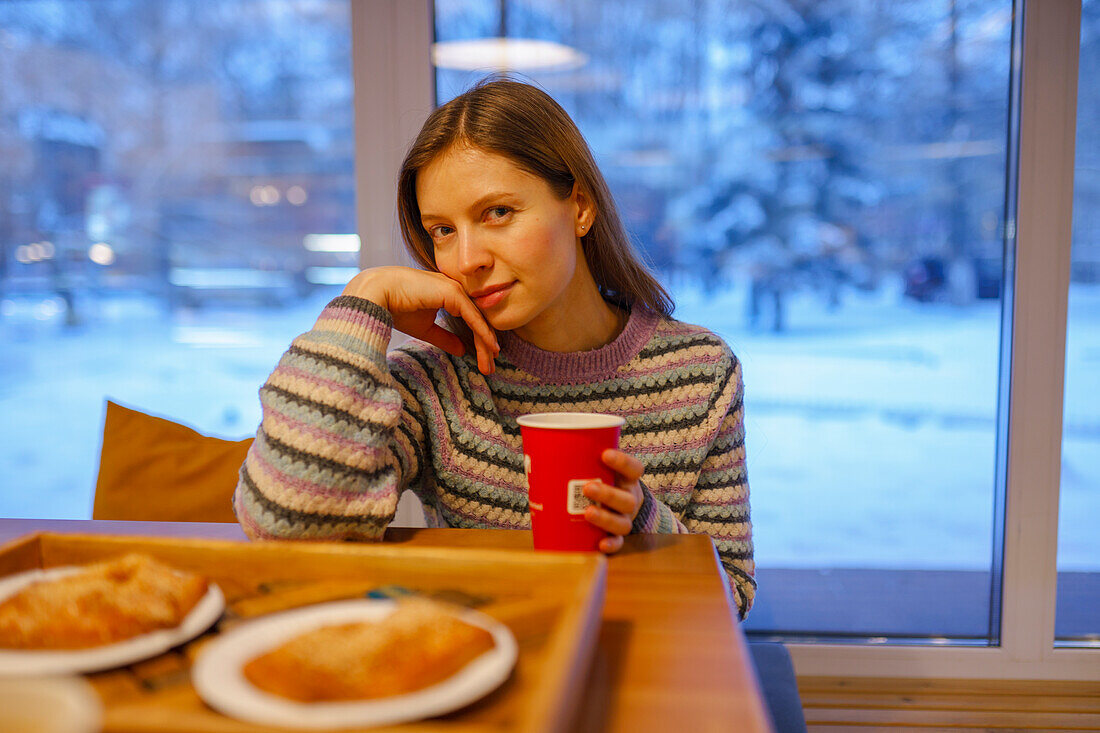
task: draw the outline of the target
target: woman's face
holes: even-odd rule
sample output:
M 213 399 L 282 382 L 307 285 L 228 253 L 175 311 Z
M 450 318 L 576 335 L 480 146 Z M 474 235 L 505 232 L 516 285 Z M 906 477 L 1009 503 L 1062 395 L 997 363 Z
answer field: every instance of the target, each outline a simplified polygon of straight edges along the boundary
M 559 199 L 545 181 L 519 168 L 506 157 L 468 146 L 457 146 L 446 151 L 418 172 L 416 190 L 423 228 L 430 234 L 438 270 L 459 283 L 496 330 L 509 330 L 550 325 L 567 317 L 572 303 L 583 302 L 582 292 L 596 287 L 584 261 L 579 235 L 590 226 L 593 210 L 586 197 L 576 189 L 567 199 Z

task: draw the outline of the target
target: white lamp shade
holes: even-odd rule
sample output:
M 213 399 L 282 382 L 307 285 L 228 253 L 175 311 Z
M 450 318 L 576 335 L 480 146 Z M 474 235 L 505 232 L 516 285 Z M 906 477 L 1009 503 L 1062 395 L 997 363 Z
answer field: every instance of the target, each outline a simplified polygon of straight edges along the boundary
M 469 71 L 490 69 L 496 71 L 555 71 L 577 68 L 587 63 L 587 56 L 567 46 L 549 41 L 509 38 L 483 39 L 439 42 L 432 45 L 432 62 L 436 67 Z

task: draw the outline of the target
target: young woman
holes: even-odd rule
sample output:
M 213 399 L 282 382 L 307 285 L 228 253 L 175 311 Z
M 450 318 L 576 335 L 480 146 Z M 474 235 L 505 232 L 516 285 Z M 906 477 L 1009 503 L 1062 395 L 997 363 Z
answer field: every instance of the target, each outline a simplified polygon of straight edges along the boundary
M 531 412 L 580 411 L 612 413 L 626 418 L 619 451 L 606 451 L 602 458 L 618 477 L 615 485 L 589 484 L 586 519 L 609 533 L 600 550 L 614 554 L 628 533 L 706 533 L 713 538 L 742 618 L 749 611 L 756 590 L 745 464 L 740 363 L 721 339 L 705 329 L 671 319 L 671 298 L 636 258 L 610 193 L 579 130 L 560 106 L 533 85 L 493 79 L 441 106 L 429 117 L 404 161 L 399 180 L 399 215 L 404 241 L 420 268 L 382 267 L 363 271 L 328 305 L 311 331 L 297 338 L 260 391 L 263 420 L 241 472 L 234 505 L 242 528 L 253 538 L 378 539 L 393 518 L 402 491 L 415 491 L 432 526 L 529 529 L 527 490 L 517 416 Z M 386 355 L 393 327 L 417 339 Z M 448 329 L 436 323 L 441 310 Z

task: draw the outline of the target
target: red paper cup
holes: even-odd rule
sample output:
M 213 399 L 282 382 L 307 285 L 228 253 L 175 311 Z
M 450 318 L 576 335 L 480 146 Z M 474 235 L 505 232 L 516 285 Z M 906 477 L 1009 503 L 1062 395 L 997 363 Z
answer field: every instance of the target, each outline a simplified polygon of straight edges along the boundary
M 617 448 L 624 418 L 596 413 L 540 413 L 519 416 L 524 455 L 524 465 L 529 487 L 529 504 L 535 550 L 598 551 L 598 542 L 608 534 L 584 518 L 584 508 L 591 502 L 583 495 L 583 485 L 597 479 L 612 486 L 615 482 L 615 474 L 600 460 L 604 449 Z

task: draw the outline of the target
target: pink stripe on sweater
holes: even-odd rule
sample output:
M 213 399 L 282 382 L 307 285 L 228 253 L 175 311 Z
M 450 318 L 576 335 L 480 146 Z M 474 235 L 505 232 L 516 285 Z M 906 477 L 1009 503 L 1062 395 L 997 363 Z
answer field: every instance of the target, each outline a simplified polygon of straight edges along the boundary
M 656 446 L 630 445 L 630 451 L 634 456 L 653 455 L 664 455 L 669 451 L 669 446 Z M 709 445 L 715 441 L 716 437 L 712 435 L 705 435 L 694 440 L 682 443 L 676 445 L 677 450 L 692 451 L 703 447 Z M 623 448 L 624 452 L 628 449 Z
M 487 487 L 515 494 L 521 493 L 527 495 L 527 488 L 518 484 L 495 482 L 490 482 L 484 474 L 469 471 L 460 467 L 456 462 L 451 462 L 448 458 L 444 458 L 444 465 L 448 473 L 479 483 Z
M 687 358 L 666 362 L 652 368 L 626 370 L 621 368 L 608 379 L 635 379 L 646 376 L 673 372 L 688 366 L 700 364 L 717 364 L 724 358 L 720 352 L 712 356 L 700 357 L 694 353 L 699 347 L 684 347 L 688 351 Z M 492 379 L 498 386 L 529 390 L 536 384 L 529 379 L 521 379 L 517 376 L 528 374 L 518 369 L 514 371 L 517 377 L 506 376 L 513 370 L 497 372 Z
M 675 361 L 663 362 L 658 366 L 648 369 L 622 370 L 616 373 L 615 378 L 634 379 L 645 376 L 678 371 L 690 366 L 699 365 L 711 365 L 719 363 L 723 360 L 723 355 L 719 352 L 712 356 L 700 357 L 696 356 Z
M 674 336 L 704 334 L 714 334 L 710 330 L 700 326 L 680 321 L 668 320 L 663 320 L 658 323 L 656 331 L 656 336 Z
M 358 459 L 354 461 L 342 457 L 322 456 L 356 468 L 369 470 L 380 463 L 388 455 L 393 453 L 376 446 L 368 446 L 355 439 L 341 436 L 340 435 L 272 410 L 263 419 L 264 425 L 270 420 L 281 423 L 285 428 L 310 437 L 324 444 L 332 444 L 350 453 Z M 302 449 L 301 443 L 296 440 L 290 441 L 282 440 Z M 268 434 L 274 434 L 273 430 L 267 429 Z
M 381 497 L 329 487 L 319 483 L 307 481 L 290 475 L 280 470 L 265 457 L 262 451 L 258 451 L 254 456 L 250 451 L 249 462 L 257 464 L 257 469 L 273 476 L 282 487 L 294 489 L 295 497 L 300 499 L 300 495 L 345 500 L 362 498 L 361 504 L 367 501 L 379 501 Z M 300 511 L 301 502 L 289 503 L 269 497 L 281 505 Z M 350 514 L 348 519 L 354 519 L 356 515 Z M 380 487 L 383 491 L 388 487 Z
M 731 508 L 740 506 L 748 503 L 748 497 L 746 496 L 740 499 L 713 501 L 707 501 L 696 498 L 692 503 L 699 506 L 727 506 Z M 745 521 L 743 520 L 732 520 L 729 517 L 712 520 L 703 520 L 706 521 Z
M 750 531 L 731 535 L 719 534 L 711 535 L 714 540 L 720 541 L 735 542 L 733 543 L 742 542 L 751 539 L 751 528 Z M 746 522 L 739 522 L 733 526 L 735 528 L 745 528 L 749 526 Z
M 362 328 L 376 336 L 381 336 L 388 328 L 387 324 L 367 312 L 352 308 L 329 305 L 323 311 L 318 321 L 331 320 L 353 324 Z
M 251 539 L 257 539 L 264 540 L 277 539 L 276 536 L 265 531 L 247 511 L 244 507 L 242 499 L 235 499 L 238 521 L 246 535 Z
M 425 372 L 417 368 L 415 372 L 416 381 L 431 394 L 434 389 L 432 397 L 437 403 L 437 409 L 433 409 L 430 417 L 435 427 L 433 432 L 437 436 L 448 436 L 450 432 L 447 425 L 445 411 L 439 404 L 444 393 L 458 409 L 456 416 L 459 420 L 462 430 L 470 432 L 507 452 L 513 452 L 515 448 L 501 440 L 498 436 L 478 430 L 467 417 L 469 403 L 462 396 L 461 389 L 456 380 L 457 378 L 452 369 L 442 369 L 448 382 L 444 385 L 437 385 L 431 382 Z M 448 461 L 453 452 L 453 446 L 449 445 L 436 450 L 436 455 Z M 483 480 L 479 476 L 471 476 L 472 479 Z M 455 468 L 455 472 L 469 476 Z
M 521 522 L 516 524 L 507 525 L 495 524 L 488 522 L 486 518 L 473 513 L 467 512 L 450 505 L 446 506 L 449 513 L 462 517 L 476 523 L 503 529 L 530 529 L 530 524 Z M 467 500 L 467 504 L 472 503 Z
M 444 468 L 450 473 L 469 480 L 480 483 L 491 488 L 515 494 L 521 493 L 526 495 L 527 491 L 526 486 L 518 483 L 504 482 L 493 482 L 483 473 L 471 471 L 462 467 L 455 458 L 458 453 L 449 437 L 443 434 L 446 438 L 445 442 L 435 456 L 441 461 Z M 466 456 L 468 460 L 476 461 L 477 460 Z M 499 467 L 494 467 L 502 471 Z M 520 475 L 517 470 L 516 475 Z
M 631 409 L 615 408 L 615 414 L 621 416 L 627 416 L 653 414 L 655 412 L 664 412 L 679 409 L 683 409 L 694 405 L 706 408 L 709 403 L 709 395 L 704 398 L 690 398 L 652 405 L 644 405 Z M 501 413 L 505 417 L 517 417 L 529 410 L 522 410 L 515 413 Z M 611 401 L 622 400 L 610 394 L 607 399 Z
M 299 385 L 319 386 L 346 397 L 358 405 L 362 405 L 362 408 L 354 412 L 342 407 L 338 407 L 357 416 L 373 407 L 387 414 L 392 415 L 400 412 L 402 408 L 400 403 L 389 402 L 367 399 L 365 395 L 355 388 L 333 380 L 323 378 L 299 368 L 281 365 L 274 370 L 272 377 L 278 376 L 288 378 L 296 387 L 291 391 L 308 398 L 309 389 L 300 389 Z M 274 380 L 269 377 L 269 383 Z

